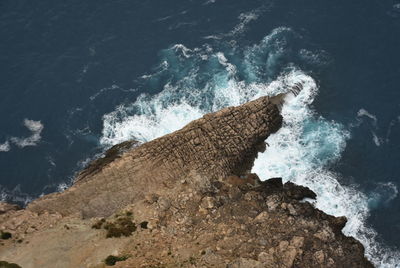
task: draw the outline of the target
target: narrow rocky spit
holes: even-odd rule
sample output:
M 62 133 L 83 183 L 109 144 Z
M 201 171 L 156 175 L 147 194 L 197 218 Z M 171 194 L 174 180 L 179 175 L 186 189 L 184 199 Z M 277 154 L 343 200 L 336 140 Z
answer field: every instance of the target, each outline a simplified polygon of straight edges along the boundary
M 365 257 L 363 246 L 353 238 L 345 236 L 341 231 L 346 223 L 346 218 L 329 216 L 303 199 L 315 199 L 317 195 L 309 189 L 289 182 L 284 184 L 279 177 L 261 182 L 257 175 L 249 173 L 258 152 L 266 150 L 265 139 L 280 128 L 283 121 L 279 111 L 282 95 L 278 99 L 264 97 L 237 107 L 230 107 L 195 120 L 180 130 L 147 143 L 139 145 L 132 140 L 113 147 L 106 152 L 104 157 L 94 161 L 76 177 L 75 185 L 63 192 L 51 194 L 37 199 L 24 209 L 8 204 L 0 204 L 0 267 L 14 267 L 33 268 L 44 267 L 97 268 L 110 266 L 121 267 L 216 267 L 238 268 L 265 267 L 374 267 Z

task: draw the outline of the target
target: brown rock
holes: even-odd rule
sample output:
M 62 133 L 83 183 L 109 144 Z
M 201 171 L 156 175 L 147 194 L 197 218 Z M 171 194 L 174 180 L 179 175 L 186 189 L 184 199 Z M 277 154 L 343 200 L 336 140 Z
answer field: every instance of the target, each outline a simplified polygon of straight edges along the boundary
M 252 259 L 240 258 L 227 265 L 227 268 L 264 268 L 263 264 L 260 262 Z
M 200 206 L 205 209 L 212 209 L 215 205 L 215 203 L 214 198 L 207 196 L 202 199 L 201 204 Z
M 263 222 L 267 220 L 268 218 L 268 213 L 265 211 L 263 211 L 254 218 L 254 222 Z
M 297 248 L 301 248 L 303 246 L 304 242 L 304 237 L 294 236 L 290 242 L 290 246 L 291 245 Z
M 291 182 L 286 182 L 283 187 L 286 193 L 290 198 L 297 200 L 301 200 L 305 198 L 315 199 L 316 198 L 316 194 L 310 189 L 307 187 L 296 185 L 295 184 Z
M 264 186 L 268 189 L 281 189 L 283 187 L 282 178 L 272 178 L 262 182 L 263 186 Z
M 273 253 L 261 252 L 258 256 L 258 261 L 259 261 L 263 263 L 272 263 L 274 262 L 274 258 Z
M 251 168 L 258 153 L 257 148 L 271 134 L 277 131 L 281 126 L 282 118 L 277 107 L 271 103 L 269 97 L 262 97 L 256 100 L 237 107 L 230 107 L 203 117 L 192 122 L 182 129 L 131 149 L 120 149 L 114 146 L 111 153 L 106 153 L 106 158 L 100 162 L 95 162 L 79 175 L 74 186 L 64 192 L 45 196 L 35 201 L 29 205 L 28 209 L 38 212 L 45 210 L 61 212 L 64 216 L 79 212 L 85 217 L 100 217 L 109 216 L 117 210 L 142 198 L 146 194 L 155 193 L 159 194 L 164 191 L 169 191 L 173 188 L 183 179 L 188 179 L 192 189 L 204 189 L 209 186 L 210 180 L 218 180 L 233 174 L 239 176 L 246 174 Z M 196 145 L 191 141 L 201 136 L 201 144 Z M 125 146 L 133 146 L 134 141 Z
M 264 148 L 264 140 L 279 128 L 282 120 L 278 108 L 267 96 L 237 107 L 231 107 L 204 117 L 189 124 L 181 130 L 133 148 L 129 144 L 113 147 L 111 152 L 106 153 L 105 158 L 93 163 L 79 175 L 75 184 L 66 191 L 45 196 L 33 202 L 27 209 L 0 214 L 1 229 L 5 232 L 12 229 L 12 238 L 0 244 L 0 259 L 18 264 L 25 268 L 45 267 L 104 267 L 104 261 L 110 254 L 120 259 L 115 266 L 121 268 L 144 267 L 280 267 L 373 267 L 364 257 L 364 247 L 354 239 L 343 235 L 341 230 L 346 220 L 327 215 L 306 202 L 299 202 L 305 197 L 312 197 L 313 193 L 307 188 L 288 183 L 284 185 L 279 177 L 262 183 L 255 174 L 248 174 L 259 151 Z M 107 238 L 108 231 L 117 229 L 125 235 Z
M 324 264 L 325 259 L 325 255 L 323 251 L 321 250 L 318 251 L 314 253 L 314 257 L 318 264 L 322 265 L 323 264 Z
M 12 211 L 16 211 L 21 209 L 21 207 L 15 204 L 12 204 L 4 202 L 0 202 L 0 214 L 2 214 Z

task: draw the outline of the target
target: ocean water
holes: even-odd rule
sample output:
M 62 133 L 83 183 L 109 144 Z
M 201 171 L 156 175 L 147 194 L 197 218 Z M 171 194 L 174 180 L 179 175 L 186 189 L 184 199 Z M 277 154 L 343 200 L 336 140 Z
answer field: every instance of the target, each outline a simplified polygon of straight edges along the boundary
M 292 84 L 301 83 L 304 88 L 298 96 L 290 96 L 282 109 L 284 124 L 278 132 L 268 138 L 269 149 L 258 156 L 253 169 L 263 179 L 277 176 L 309 187 L 319 195 L 314 205 L 332 215 L 349 217 L 344 232 L 359 239 L 365 245 L 367 257 L 379 267 L 396 267 L 400 262 L 400 200 L 398 194 L 400 178 L 400 1 L 379 0 L 329 1 L 248 0 L 238 1 L 219 0 L 173 1 L 150 0 L 144 1 L 53 1 L 1 0 L 0 8 L 0 199 L 24 204 L 43 194 L 66 189 L 71 183 L 75 173 L 110 146 L 129 139 L 145 142 L 173 131 L 204 114 L 232 105 L 238 105 L 261 96 L 285 92 Z

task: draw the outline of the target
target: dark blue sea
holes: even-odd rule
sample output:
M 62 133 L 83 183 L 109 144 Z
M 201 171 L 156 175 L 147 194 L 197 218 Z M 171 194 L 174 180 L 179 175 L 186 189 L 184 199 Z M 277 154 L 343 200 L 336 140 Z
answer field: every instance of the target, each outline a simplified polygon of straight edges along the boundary
M 400 180 L 400 0 L 339 0 L 335 1 L 287 0 L 176 0 L 53 1 L 0 0 L 0 199 L 24 204 L 44 194 L 64 190 L 72 183 L 74 174 L 110 146 L 129 139 L 145 142 L 180 128 L 192 120 L 227 106 L 238 105 L 261 96 L 280 93 L 297 83 L 303 84 L 303 91 L 296 97 L 292 96 L 283 108 L 284 125 L 280 131 L 268 138 L 269 149 L 259 156 L 253 169 L 262 179 L 277 176 L 311 187 L 319 196 L 314 205 L 330 214 L 349 218 L 344 232 L 359 239 L 366 248 L 366 256 L 379 267 L 400 267 L 400 199 L 398 193 Z

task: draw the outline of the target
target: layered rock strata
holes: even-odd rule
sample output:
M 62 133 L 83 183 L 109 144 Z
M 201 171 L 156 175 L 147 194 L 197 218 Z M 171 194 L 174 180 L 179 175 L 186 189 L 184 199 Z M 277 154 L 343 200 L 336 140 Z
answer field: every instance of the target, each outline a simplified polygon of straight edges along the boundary
M 279 129 L 282 119 L 276 106 L 270 102 L 269 97 L 265 97 L 238 107 L 232 107 L 224 109 L 218 112 L 206 115 L 202 118 L 194 121 L 182 129 L 173 133 L 151 141 L 125 153 L 111 162 L 88 174 L 84 170 L 77 178 L 77 183 L 65 192 L 49 195 L 39 199 L 30 204 L 28 210 L 39 212 L 46 210 L 68 215 L 72 213 L 81 213 L 84 217 L 103 216 L 108 216 L 116 210 L 144 197 L 144 193 L 155 192 L 161 192 L 175 187 L 177 182 L 188 177 L 192 179 L 194 184 L 204 184 L 207 180 L 202 178 L 217 179 L 234 174 L 241 175 L 250 169 L 257 154 L 268 136 Z
M 259 151 L 265 150 L 264 140 L 281 127 L 282 119 L 278 108 L 279 100 L 263 97 L 240 106 L 227 108 L 194 121 L 181 130 L 141 145 L 127 142 L 110 149 L 103 158 L 95 161 L 77 176 L 76 183 L 66 191 L 45 196 L 35 201 L 23 210 L 4 205 L 4 213 L 0 215 L 0 229 L 11 234 L 9 238 L 0 241 L 0 260 L 16 263 L 25 268 L 46 267 L 105 267 L 110 264 L 119 267 L 334 267 L 373 267 L 364 256 L 364 248 L 359 242 L 341 233 L 347 219 L 327 215 L 302 199 L 317 197 L 310 189 L 290 183 L 283 184 L 279 177 L 262 183 L 256 175 L 249 172 Z

